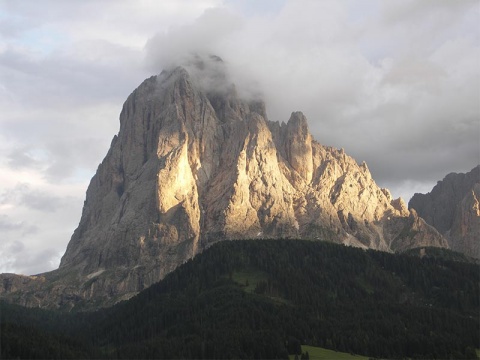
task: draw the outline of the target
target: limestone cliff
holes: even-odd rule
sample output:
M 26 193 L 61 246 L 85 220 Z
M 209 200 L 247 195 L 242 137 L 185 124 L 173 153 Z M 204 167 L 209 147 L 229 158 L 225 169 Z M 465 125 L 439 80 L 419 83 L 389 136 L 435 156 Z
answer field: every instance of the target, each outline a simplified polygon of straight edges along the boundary
M 480 164 L 466 174 L 449 173 L 443 180 L 438 182 L 431 192 L 426 194 L 415 194 L 409 202 L 409 208 L 416 210 L 420 216 L 424 218 L 426 222 L 433 226 L 447 238 L 451 249 L 472 257 L 480 258 Z
M 268 121 L 264 104 L 260 101 L 242 100 L 228 81 L 223 64 L 217 57 L 163 72 L 144 81 L 126 100 L 120 116 L 120 131 L 114 138 L 109 151 L 89 185 L 80 223 L 73 235 L 58 270 L 32 278 L 6 274 L 2 275 L 1 296 L 28 306 L 61 307 L 106 305 L 128 298 L 157 281 L 181 264 L 215 242 L 228 239 L 274 238 L 284 237 L 331 241 L 361 247 L 393 252 L 424 245 L 447 247 L 446 240 L 405 205 L 402 199 L 393 200 L 387 189 L 380 189 L 375 183 L 366 164 L 359 164 L 342 150 L 321 145 L 312 138 L 305 116 L 300 112 L 294 112 L 286 123 Z

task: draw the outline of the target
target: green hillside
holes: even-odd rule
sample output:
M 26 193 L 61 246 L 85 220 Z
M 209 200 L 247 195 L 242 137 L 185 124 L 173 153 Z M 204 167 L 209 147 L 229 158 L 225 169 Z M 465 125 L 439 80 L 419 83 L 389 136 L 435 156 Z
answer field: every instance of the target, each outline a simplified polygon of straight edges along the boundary
M 70 354 L 78 353 L 79 358 L 287 358 L 298 351 L 301 344 L 352 354 L 381 358 L 475 358 L 475 349 L 480 348 L 479 313 L 479 265 L 431 257 L 422 258 L 357 249 L 329 243 L 294 240 L 222 241 L 180 267 L 164 279 L 127 302 L 92 313 L 62 314 L 1 304 L 2 324 L 28 327 L 45 335 L 45 344 L 65 343 Z M 18 356 L 7 346 L 10 340 L 7 327 L 2 333 L 2 358 Z M 76 339 L 71 344 L 64 339 Z M 53 344 L 48 351 L 56 351 Z

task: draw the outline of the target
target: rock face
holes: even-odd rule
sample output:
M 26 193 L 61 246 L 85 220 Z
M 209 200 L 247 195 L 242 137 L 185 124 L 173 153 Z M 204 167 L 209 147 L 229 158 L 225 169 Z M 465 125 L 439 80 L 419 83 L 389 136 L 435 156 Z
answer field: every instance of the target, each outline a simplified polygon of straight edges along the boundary
M 480 258 L 480 164 L 466 174 L 449 173 L 443 180 L 438 182 L 431 192 L 426 194 L 415 194 L 409 202 L 409 208 L 414 209 L 426 222 L 434 227 L 445 236 L 451 249 L 472 257 Z
M 120 130 L 89 186 L 80 223 L 73 235 L 58 270 L 31 278 L 18 278 L 14 275 L 2 275 L 1 296 L 28 306 L 61 307 L 106 305 L 128 298 L 162 278 L 175 268 L 215 242 L 230 239 L 274 238 L 285 237 L 332 241 L 349 245 L 393 252 L 424 245 L 447 247 L 446 240 L 413 211 L 409 211 L 402 199 L 393 200 L 388 190 L 378 188 L 365 163 L 359 165 L 342 150 L 321 145 L 312 138 L 305 116 L 300 112 L 292 113 L 287 123 L 268 121 L 263 101 L 242 100 L 227 79 L 223 63 L 216 57 L 184 67 L 178 67 L 145 80 L 127 99 L 120 116 Z

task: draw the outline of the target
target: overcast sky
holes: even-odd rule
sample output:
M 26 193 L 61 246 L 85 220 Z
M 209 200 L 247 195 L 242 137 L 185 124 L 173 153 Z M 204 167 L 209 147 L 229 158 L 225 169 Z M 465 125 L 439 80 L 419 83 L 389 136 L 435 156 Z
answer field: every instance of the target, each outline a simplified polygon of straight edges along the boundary
M 287 121 L 292 111 L 304 111 L 315 139 L 325 145 L 341 147 L 359 162 L 366 161 L 378 185 L 390 189 L 394 197 L 402 196 L 407 202 L 414 192 L 427 192 L 449 172 L 468 172 L 480 162 L 480 2 L 464 0 L 354 0 L 350 1 L 254 0 L 77 0 L 0 0 L 0 271 L 33 274 L 57 268 L 73 231 L 78 224 L 87 186 L 108 149 L 112 138 L 119 130 L 119 113 L 126 98 L 143 80 L 190 52 L 214 53 L 223 58 L 243 94 L 260 94 L 265 98 L 269 120 Z

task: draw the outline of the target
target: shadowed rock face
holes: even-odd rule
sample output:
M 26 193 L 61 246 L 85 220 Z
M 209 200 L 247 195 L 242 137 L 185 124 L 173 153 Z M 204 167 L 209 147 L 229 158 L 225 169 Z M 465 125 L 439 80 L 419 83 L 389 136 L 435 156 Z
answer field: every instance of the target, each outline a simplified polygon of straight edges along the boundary
M 409 208 L 417 211 L 419 215 L 425 219 L 427 223 L 433 226 L 446 237 L 451 249 L 457 251 L 461 252 L 471 257 L 480 258 L 480 164 L 468 173 L 464 174 L 453 173 L 449 174 L 433 188 L 431 192 L 426 194 L 415 194 L 409 202 Z
M 236 93 L 234 86 L 228 83 L 221 61 L 215 60 L 187 71 L 182 66 L 145 80 L 126 100 L 120 116 L 120 130 L 89 186 L 80 223 L 69 243 L 59 269 L 33 278 L 3 274 L 0 295 L 12 301 L 30 306 L 57 307 L 105 306 L 129 297 L 163 278 L 166 274 L 213 243 L 221 240 L 288 237 L 332 241 L 349 245 L 394 252 L 420 246 L 448 246 L 445 239 L 413 212 L 409 211 L 401 199 L 393 200 L 388 190 L 378 188 L 365 163 L 359 165 L 342 150 L 324 146 L 312 139 L 305 116 L 300 112 L 294 112 L 287 123 L 270 122 L 267 117 L 263 102 L 242 100 Z M 215 74 L 212 82 L 206 81 L 202 76 L 204 68 Z

